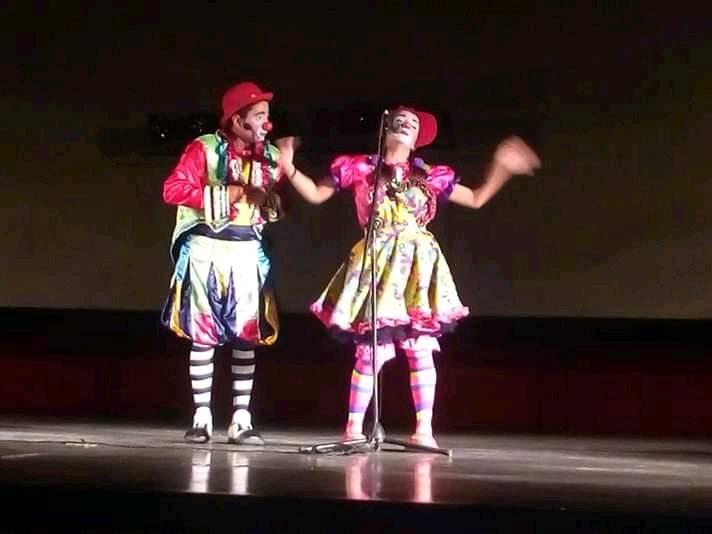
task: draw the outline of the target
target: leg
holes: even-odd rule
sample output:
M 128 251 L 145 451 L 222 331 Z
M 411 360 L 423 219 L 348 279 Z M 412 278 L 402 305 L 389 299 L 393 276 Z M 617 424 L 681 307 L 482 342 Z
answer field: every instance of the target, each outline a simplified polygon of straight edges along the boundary
M 256 363 L 254 350 L 243 350 L 239 348 L 232 348 L 232 374 L 233 414 L 231 423 L 228 429 L 228 442 L 236 444 L 250 444 L 263 445 L 264 441 L 258 432 L 253 429 L 249 408 L 254 380 L 254 375 Z
M 352 439 L 359 439 L 363 437 L 363 425 L 365 414 L 372 398 L 374 381 L 373 366 L 371 355 L 371 347 L 366 344 L 358 344 L 355 350 L 355 363 L 352 373 L 349 400 L 349 410 L 347 423 L 343 438 L 347 440 Z M 379 373 L 384 363 L 392 359 L 395 355 L 395 350 L 392 344 L 378 345 L 376 361 L 377 367 L 375 374 Z
M 416 340 L 409 340 L 402 345 L 406 354 L 410 372 L 410 386 L 416 418 L 416 429 L 411 439 L 417 443 L 429 446 L 437 447 L 432 430 L 432 419 L 437 378 L 437 374 L 432 355 L 435 347 L 432 342 L 438 343 L 433 337 L 430 342 L 424 335 Z
M 194 343 L 191 348 L 189 363 L 189 369 L 195 409 L 192 428 L 186 432 L 185 439 L 189 441 L 203 443 L 211 439 L 213 428 L 212 414 L 210 407 L 214 366 L 213 361 L 214 347 Z

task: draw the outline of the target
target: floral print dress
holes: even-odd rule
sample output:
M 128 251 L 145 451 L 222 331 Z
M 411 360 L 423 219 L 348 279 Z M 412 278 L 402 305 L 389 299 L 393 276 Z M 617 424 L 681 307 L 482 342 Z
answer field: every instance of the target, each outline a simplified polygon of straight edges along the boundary
M 416 339 L 421 336 L 438 337 L 443 333 L 453 330 L 457 322 L 470 313 L 460 300 L 449 267 L 437 242 L 426 227 L 436 214 L 438 202 L 448 198 L 457 180 L 452 168 L 442 165 L 431 166 L 417 159 L 392 166 L 383 165 L 386 177 L 380 179 L 376 198 L 377 210 L 375 237 L 377 296 L 377 338 L 379 344 Z M 371 338 L 371 309 L 369 296 L 371 287 L 371 260 L 364 238 L 355 245 L 320 296 L 309 308 L 338 340 L 367 344 Z M 329 169 L 335 188 L 352 190 L 360 225 L 366 230 L 370 213 L 377 156 L 364 155 L 336 157 Z

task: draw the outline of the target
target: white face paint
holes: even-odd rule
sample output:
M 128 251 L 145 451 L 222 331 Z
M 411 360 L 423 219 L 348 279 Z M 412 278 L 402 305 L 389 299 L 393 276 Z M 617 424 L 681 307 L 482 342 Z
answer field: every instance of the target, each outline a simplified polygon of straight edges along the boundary
M 236 136 L 240 138 L 248 144 L 263 141 L 269 131 L 263 127 L 269 122 L 269 104 L 265 101 L 261 101 L 253 105 L 246 114 L 244 118 L 240 118 L 237 114 L 233 118 L 233 131 Z
M 258 142 L 264 140 L 268 132 L 263 127 L 269 120 L 269 104 L 264 101 L 263 102 L 259 102 L 252 106 L 244 120 L 245 124 L 249 125 L 249 129 L 254 133 L 254 141 Z
M 418 117 L 414 113 L 405 110 L 401 110 L 393 116 L 388 134 L 388 137 L 390 141 L 408 146 L 411 150 L 415 148 L 415 144 L 418 136 L 420 126 Z

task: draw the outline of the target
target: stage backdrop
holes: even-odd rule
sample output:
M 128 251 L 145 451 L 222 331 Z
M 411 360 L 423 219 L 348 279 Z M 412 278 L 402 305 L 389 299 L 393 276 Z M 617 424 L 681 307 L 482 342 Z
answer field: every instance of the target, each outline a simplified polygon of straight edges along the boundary
M 149 112 L 217 109 L 222 90 L 236 80 L 251 76 L 279 94 L 273 107 L 300 115 L 306 142 L 299 164 L 317 177 L 325 173 L 332 154 L 309 150 L 310 119 L 322 104 L 335 110 L 355 96 L 392 101 L 396 97 L 449 111 L 452 120 L 441 131 L 451 142 L 423 154 L 427 159 L 452 165 L 469 185 L 479 178 L 497 141 L 511 130 L 523 134 L 539 153 L 545 165 L 535 177 L 518 177 L 479 212 L 445 204 L 432 227 L 451 265 L 463 300 L 476 315 L 712 318 L 712 179 L 712 79 L 709 68 L 712 52 L 706 32 L 695 31 L 695 17 L 685 12 L 684 24 L 666 9 L 654 20 L 649 9 L 609 16 L 607 10 L 559 10 L 556 15 L 541 14 L 438 17 L 437 10 L 412 18 L 420 33 L 401 42 L 377 10 L 362 22 L 371 28 L 371 40 L 356 40 L 338 24 L 329 24 L 316 16 L 298 25 L 262 16 L 240 30 L 241 39 L 254 52 L 239 55 L 181 10 L 145 11 L 143 4 L 133 10 L 28 7 L 24 26 L 18 22 L 1 48 L 7 57 L 0 95 L 0 208 L 4 227 L 0 260 L 0 307 L 160 310 L 171 278 L 168 248 L 175 211 L 161 202 L 162 183 L 179 157 L 179 149 L 149 156 L 141 148 Z M 359 236 L 350 197 L 343 193 L 328 204 L 316 207 L 294 199 L 288 218 L 274 227 L 276 281 L 283 311 L 305 312 Z M 402 27 L 409 14 L 395 9 Z M 42 22 L 54 31 L 39 31 Z
M 694 118 L 681 115 L 676 119 L 656 117 L 581 127 L 573 122 L 546 123 L 537 130 L 537 148 L 545 165 L 535 177 L 517 177 L 482 210 L 472 211 L 450 204 L 443 205 L 432 228 L 447 256 L 463 299 L 475 314 L 498 316 L 580 316 L 691 318 L 712 318 L 712 220 L 709 140 L 712 136 L 712 116 Z M 168 247 L 175 211 L 161 201 L 162 182 L 179 156 L 141 157 L 108 157 L 100 153 L 89 130 L 61 144 L 48 140 L 57 130 L 34 130 L 30 123 L 19 144 L 3 138 L 2 195 L 0 199 L 4 223 L 0 306 L 159 310 L 171 277 Z M 282 309 L 293 312 L 305 311 L 360 236 L 350 195 L 342 193 L 324 206 L 311 206 L 294 197 L 288 218 L 272 227 L 277 283 Z M 460 147 L 427 153 L 430 160 L 452 164 L 469 184 L 480 176 L 496 139 L 491 135 L 470 148 Z M 325 174 L 329 160 L 304 152 L 300 165 L 317 176 Z

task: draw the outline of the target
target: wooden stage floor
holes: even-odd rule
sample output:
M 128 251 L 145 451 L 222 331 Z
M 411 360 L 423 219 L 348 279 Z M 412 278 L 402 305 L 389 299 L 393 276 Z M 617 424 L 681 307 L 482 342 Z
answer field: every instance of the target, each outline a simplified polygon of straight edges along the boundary
M 264 428 L 265 447 L 228 446 L 224 429 L 218 429 L 211 444 L 193 445 L 182 441 L 184 429 L 174 425 L 40 418 L 0 417 L 0 489 L 3 506 L 3 532 L 55 531 L 94 532 L 222 531 L 259 532 L 406 532 L 439 530 L 449 532 L 547 532 L 678 531 L 708 531 L 712 523 L 712 441 L 511 435 L 438 435 L 440 445 L 452 449 L 452 457 L 407 451 L 386 445 L 382 450 L 349 454 L 304 454 L 299 447 L 338 439 L 338 432 Z

